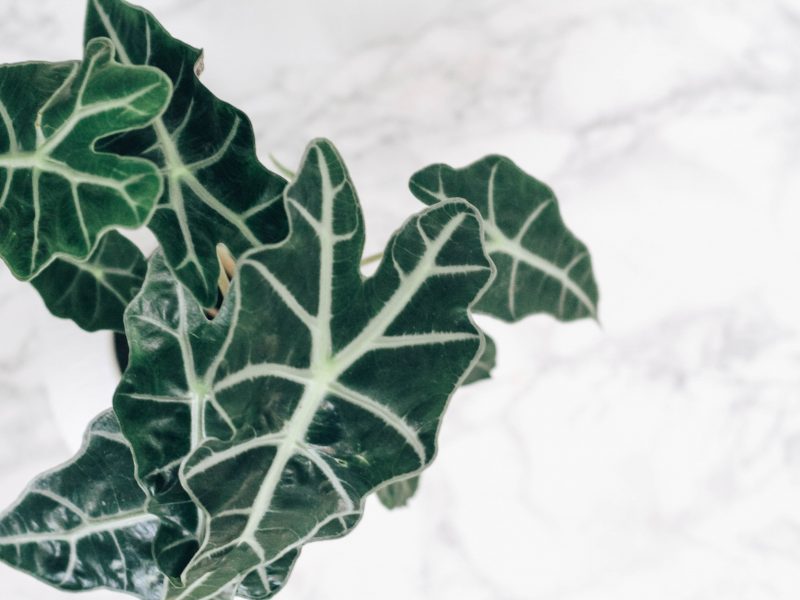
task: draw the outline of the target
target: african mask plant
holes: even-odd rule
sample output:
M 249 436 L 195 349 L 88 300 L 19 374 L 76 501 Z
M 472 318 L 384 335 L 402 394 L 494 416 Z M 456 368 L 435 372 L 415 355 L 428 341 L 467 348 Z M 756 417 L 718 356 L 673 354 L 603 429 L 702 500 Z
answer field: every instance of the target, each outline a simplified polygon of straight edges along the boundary
M 461 170 L 435 164 L 413 175 L 409 188 L 428 207 L 410 218 L 390 239 L 373 276 L 362 276 L 364 222 L 353 183 L 337 150 L 326 140 L 312 141 L 290 182 L 267 170 L 256 158 L 253 131 L 246 116 L 208 91 L 198 80 L 201 52 L 171 37 L 149 13 L 120 0 L 89 0 L 83 60 L 63 63 L 27 63 L 0 67 L 0 255 L 17 278 L 32 281 L 52 312 L 88 330 L 125 331 L 131 356 L 110 408 L 90 425 L 82 450 L 70 462 L 37 478 L 0 521 L 0 559 L 64 590 L 117 589 L 146 599 L 187 600 L 272 597 L 284 584 L 305 543 L 343 536 L 359 522 L 367 495 L 377 491 L 387 507 L 403 505 L 419 485 L 418 475 L 435 457 L 437 433 L 448 402 L 458 387 L 489 377 L 496 347 L 471 319 L 478 311 L 510 322 L 541 312 L 565 321 L 595 316 L 598 296 L 587 248 L 566 229 L 551 190 L 502 157 L 490 156 Z M 149 259 L 116 230 L 150 226 L 161 246 Z

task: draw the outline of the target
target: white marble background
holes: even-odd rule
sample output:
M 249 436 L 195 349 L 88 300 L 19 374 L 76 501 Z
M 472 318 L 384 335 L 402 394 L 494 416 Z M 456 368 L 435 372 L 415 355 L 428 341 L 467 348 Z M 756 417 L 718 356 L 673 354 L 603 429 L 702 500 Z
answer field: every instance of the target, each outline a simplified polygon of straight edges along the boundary
M 556 188 L 569 224 L 591 247 L 601 288 L 601 328 L 589 322 L 566 326 L 540 316 L 513 327 L 484 322 L 500 344 L 495 380 L 458 392 L 443 428 L 440 454 L 411 508 L 392 514 L 370 501 L 363 524 L 347 539 L 309 546 L 282 598 L 286 600 L 773 600 L 795 600 L 800 594 L 800 221 L 800 0 L 294 0 L 143 0 L 177 36 L 206 48 L 206 84 L 252 115 L 264 161 L 270 152 L 294 165 L 310 137 L 332 137 L 346 158 L 361 193 L 369 228 L 368 251 L 379 250 L 394 227 L 419 207 L 405 188 L 411 172 L 435 160 L 461 166 L 489 152 L 503 152 Z M 68 457 L 77 446 L 85 422 L 109 404 L 114 382 L 106 335 L 90 335 L 48 316 L 33 290 L 1 275 L 0 302 L 5 317 L 0 348 L 0 503 L 9 504 L 33 474 Z M 0 62 L 79 57 L 82 0 L 0 0 Z M 16 600 L 54 600 L 65 596 L 0 565 L 1 597 Z M 119 596 L 99 591 L 84 597 L 102 600 Z

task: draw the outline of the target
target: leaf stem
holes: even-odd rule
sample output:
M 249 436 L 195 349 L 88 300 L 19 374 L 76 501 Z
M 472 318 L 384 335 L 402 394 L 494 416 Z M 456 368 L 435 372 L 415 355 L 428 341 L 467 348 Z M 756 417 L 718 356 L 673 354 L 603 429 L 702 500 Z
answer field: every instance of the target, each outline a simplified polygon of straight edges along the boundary
M 223 244 L 219 243 L 216 248 L 220 269 L 218 283 L 220 291 L 223 297 L 226 297 L 230 286 L 230 282 L 235 273 L 235 261 L 227 247 Z
M 274 154 L 270 153 L 269 157 L 271 161 L 282 176 L 291 181 L 296 178 L 296 172 L 292 170 L 283 164 Z
M 382 259 L 384 255 L 383 251 L 368 256 L 363 258 L 361 262 L 361 266 L 366 266 Z

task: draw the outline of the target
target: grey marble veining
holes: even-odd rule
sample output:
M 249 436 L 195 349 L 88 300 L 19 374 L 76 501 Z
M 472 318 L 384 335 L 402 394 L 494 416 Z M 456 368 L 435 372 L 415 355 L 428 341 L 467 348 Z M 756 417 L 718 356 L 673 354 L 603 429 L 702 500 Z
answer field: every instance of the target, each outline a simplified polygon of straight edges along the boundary
M 351 169 L 366 212 L 369 252 L 380 250 L 393 229 L 419 206 L 406 190 L 408 175 L 432 161 L 463 165 L 489 152 L 505 153 L 557 189 L 567 221 L 592 250 L 601 292 L 601 326 L 533 318 L 515 326 L 481 320 L 500 345 L 495 379 L 463 390 L 454 398 L 442 431 L 441 451 L 410 508 L 390 514 L 371 500 L 363 523 L 346 539 L 307 547 L 283 599 L 331 600 L 381 597 L 385 600 L 794 600 L 800 592 L 800 290 L 797 265 L 800 247 L 800 1 L 776 0 L 521 0 L 355 1 L 143 0 L 175 34 L 206 49 L 205 84 L 252 116 L 264 162 L 270 153 L 292 166 L 311 137 L 326 136 L 336 141 Z M 0 499 L 10 503 L 33 474 L 66 458 L 79 442 L 83 423 L 109 403 L 114 380 L 106 336 L 86 334 L 47 315 L 32 289 L 0 276 L 0 307 L 7 318 L 0 350 Z M 81 0 L 0 0 L 0 62 L 78 56 L 83 5 Z M 53 600 L 63 595 L 1 566 L 2 598 Z M 100 591 L 85 597 L 98 600 L 115 597 Z

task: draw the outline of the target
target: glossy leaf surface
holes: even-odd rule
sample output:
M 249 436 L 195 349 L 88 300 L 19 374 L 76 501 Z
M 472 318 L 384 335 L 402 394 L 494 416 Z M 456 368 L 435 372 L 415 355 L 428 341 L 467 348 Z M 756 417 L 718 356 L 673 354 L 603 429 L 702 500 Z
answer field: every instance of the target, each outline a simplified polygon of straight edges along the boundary
M 207 394 L 222 359 L 219 350 L 227 332 L 226 320 L 209 321 L 199 303 L 171 272 L 160 250 L 151 257 L 143 288 L 130 305 L 125 316 L 126 330 L 129 346 L 129 363 L 115 394 L 114 406 L 125 435 L 131 441 L 136 459 L 137 476 L 151 498 L 150 509 L 164 519 L 155 547 L 159 565 L 170 577 L 178 577 L 199 546 L 200 526 L 197 508 L 179 481 L 178 470 L 182 461 L 210 435 L 227 438 L 234 434 L 233 423 L 227 424 L 215 408 L 213 397 Z
M 81 260 L 89 256 L 104 232 L 115 227 L 139 227 L 149 219 L 164 183 L 155 165 L 142 158 L 124 157 L 94 148 L 96 142 L 105 136 L 146 126 L 164 110 L 171 93 L 170 81 L 158 69 L 120 65 L 114 59 L 114 48 L 107 38 L 88 41 L 83 62 L 48 63 L 32 62 L 0 66 L 0 255 L 18 279 L 28 279 L 36 275 L 56 257 L 63 256 Z
M 215 303 L 219 270 L 215 245 L 223 242 L 235 257 L 254 247 L 282 239 L 286 232 L 286 217 L 280 200 L 286 181 L 262 166 L 256 156 L 253 128 L 244 113 L 215 97 L 197 78 L 195 70 L 202 57 L 201 51 L 173 38 L 149 12 L 120 0 L 88 0 L 85 38 L 105 36 L 112 40 L 122 63 L 154 66 L 166 73 L 173 83 L 174 91 L 169 108 L 148 129 L 123 134 L 111 140 L 106 147 L 122 154 L 146 157 L 159 165 L 164 175 L 164 187 L 155 214 L 149 224 L 164 250 L 168 264 L 203 305 L 210 308 Z
M 123 331 L 123 316 L 125 309 L 142 286 L 147 266 L 146 260 L 137 246 L 117 232 L 113 230 L 102 237 L 97 247 L 87 260 L 59 259 L 54 261 L 32 280 L 50 312 L 56 316 L 73 320 L 86 331 L 106 330 Z
M 164 579 L 152 558 L 152 543 L 157 527 L 157 520 L 145 510 L 146 496 L 136 481 L 130 447 L 121 433 L 113 412 L 108 411 L 96 419 L 90 427 L 81 450 L 71 461 L 37 478 L 13 507 L 0 518 L 0 559 L 61 589 L 72 591 L 105 588 L 128 592 L 147 600 L 159 600 L 164 588 Z
M 545 312 L 564 322 L 587 317 L 597 318 L 598 289 L 593 275 L 590 255 L 585 245 L 573 235 L 563 222 L 555 195 L 549 187 L 527 174 L 506 157 L 489 156 L 463 169 L 457 169 L 441 164 L 425 168 L 412 177 L 409 188 L 422 201 L 431 204 L 461 197 L 477 208 L 483 217 L 487 249 L 497 269 L 496 279 L 477 305 L 476 310 L 510 321 L 516 321 L 530 314 Z
M 126 331 L 130 346 L 130 361 L 115 395 L 114 404 L 126 434 L 133 444 L 137 461 L 137 475 L 151 496 L 148 508 L 163 519 L 154 544 L 154 551 L 160 568 L 172 578 L 177 578 L 197 550 L 203 533 L 201 516 L 179 480 L 179 467 L 188 455 L 211 436 L 229 438 L 236 432 L 233 425 L 218 408 L 213 395 L 209 393 L 222 358 L 218 352 L 229 328 L 229 311 L 224 311 L 213 321 L 209 321 L 199 303 L 168 269 L 161 253 L 157 252 L 150 260 L 144 287 L 126 311 Z M 273 564 L 261 564 L 243 576 L 239 596 L 260 600 L 271 597 L 282 587 L 299 553 L 291 552 Z M 165 365 L 180 365 L 180 369 L 165 368 Z
M 410 220 L 393 238 L 375 276 L 365 280 L 359 271 L 364 238 L 361 212 L 346 169 L 331 143 L 320 141 L 310 146 L 296 179 L 284 195 L 293 224 L 287 241 L 242 256 L 229 296 L 211 326 L 228 332 L 220 346 L 216 335 L 192 335 L 192 361 L 204 375 L 215 362 L 211 386 L 203 376 L 198 391 L 205 395 L 206 427 L 210 422 L 220 432 L 194 450 L 181 469 L 182 483 L 205 512 L 203 546 L 184 574 L 185 587 L 171 587 L 168 598 L 207 598 L 261 566 L 279 561 L 312 539 L 341 536 L 357 522 L 365 495 L 395 478 L 416 474 L 433 459 L 439 422 L 450 395 L 476 363 L 484 343 L 468 314 L 468 308 L 489 281 L 493 269 L 482 249 L 479 218 L 465 201 L 443 203 Z M 165 395 L 150 402 L 151 420 L 169 422 L 162 410 L 176 410 L 174 400 L 189 404 L 182 387 L 164 383 Z M 185 350 L 171 360 L 151 360 L 161 373 L 185 371 Z M 202 313 L 196 303 L 185 325 L 189 330 Z M 177 339 L 175 323 L 165 334 Z M 217 356 L 208 350 L 216 344 Z

